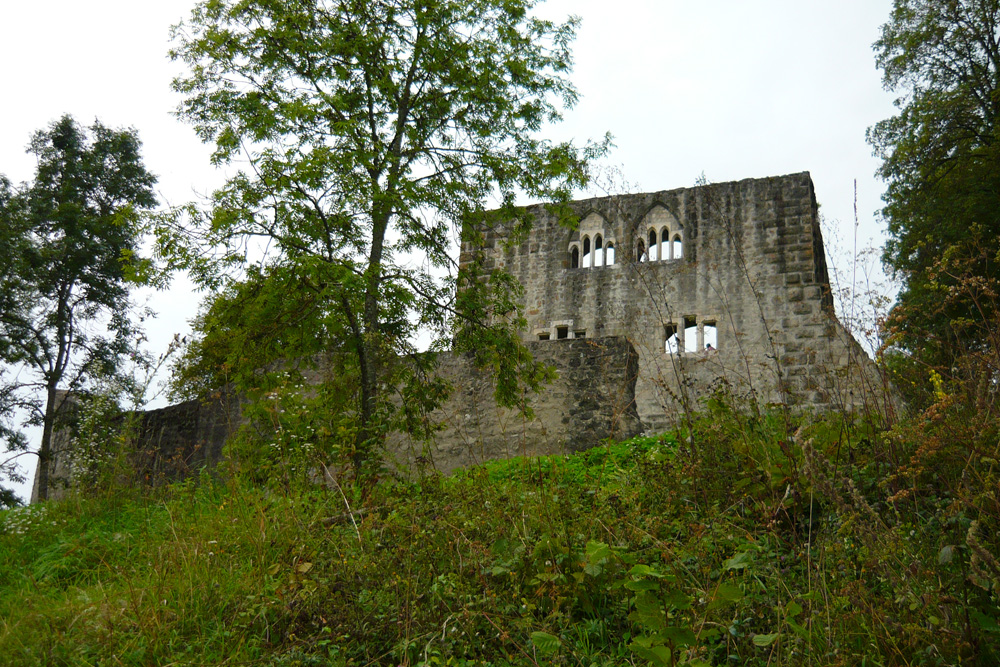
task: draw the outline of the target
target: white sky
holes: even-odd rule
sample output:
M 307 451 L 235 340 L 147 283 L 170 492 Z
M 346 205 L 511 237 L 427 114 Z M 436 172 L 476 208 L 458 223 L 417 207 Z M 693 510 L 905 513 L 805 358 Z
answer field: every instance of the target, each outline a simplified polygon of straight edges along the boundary
M 878 164 L 865 140 L 865 128 L 892 114 L 891 95 L 883 91 L 871 48 L 889 14 L 892 0 L 700 0 L 549 0 L 539 11 L 552 19 L 576 13 L 583 21 L 575 47 L 576 66 L 573 78 L 582 99 L 550 135 L 556 139 L 598 138 L 610 130 L 617 146 L 606 162 L 619 167 L 640 192 L 691 186 L 702 172 L 712 183 L 810 171 L 827 225 L 828 255 L 833 234 L 849 250 L 854 236 L 854 183 L 857 179 L 860 246 L 883 243 L 882 226 L 875 215 L 884 187 L 873 175 Z M 209 191 L 222 180 L 208 162 L 209 151 L 188 127 L 170 115 L 180 99 L 168 87 L 180 67 L 167 58 L 169 26 L 188 16 L 194 1 L 62 0 L 26 2 L 4 1 L 0 32 L 0 62 L 4 62 L 4 100 L 0 110 L 0 171 L 16 183 L 33 177 L 33 160 L 23 152 L 31 134 L 67 112 L 86 125 L 98 117 L 106 126 L 135 126 L 143 142 L 146 167 L 159 176 L 160 201 L 179 205 Z M 162 314 L 148 331 L 156 353 L 164 349 L 174 333 L 184 333 L 201 297 L 178 279 L 168 293 L 155 294 L 151 305 Z

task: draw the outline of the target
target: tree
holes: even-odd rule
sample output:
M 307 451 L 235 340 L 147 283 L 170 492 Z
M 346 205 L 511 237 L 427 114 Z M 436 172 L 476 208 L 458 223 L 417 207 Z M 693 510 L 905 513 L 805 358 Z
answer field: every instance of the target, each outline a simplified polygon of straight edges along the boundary
M 489 201 L 508 219 L 518 218 L 517 195 L 562 201 L 586 180 L 586 160 L 600 153 L 606 144 L 578 148 L 569 143 L 554 144 L 536 137 L 543 124 L 560 118 L 560 106 L 573 105 L 577 94 L 568 80 L 576 19 L 559 25 L 530 16 L 535 0 L 209 0 L 197 6 L 188 22 L 175 27 L 173 57 L 189 65 L 190 73 L 175 80 L 173 88 L 187 97 L 179 110 L 206 142 L 214 142 L 216 163 L 233 163 L 238 156 L 249 164 L 215 194 L 211 216 L 193 221 L 206 244 L 226 249 L 220 261 L 243 265 L 255 239 L 264 239 L 264 265 L 299 265 L 304 284 L 341 323 L 358 368 L 356 467 L 371 462 L 384 434 L 386 368 L 399 354 L 409 352 L 415 328 L 422 325 L 462 342 L 465 326 L 484 325 L 509 347 L 517 314 L 481 301 L 459 308 L 455 299 L 456 239 L 471 242 Z M 193 266 L 203 285 L 217 285 L 220 263 Z M 520 369 L 537 382 L 540 371 L 521 355 Z M 165 233 L 162 238 L 176 248 L 180 239 Z
M 14 188 L 6 178 L 0 178 L 0 239 L 5 251 L 0 256 L 0 361 L 5 366 L 0 377 L 0 433 L 9 451 L 26 451 L 28 444 L 21 426 L 42 425 L 42 436 L 38 452 L 38 499 L 48 497 L 53 426 L 65 395 L 56 390 L 81 390 L 97 375 L 113 373 L 125 354 L 133 350 L 136 330 L 130 320 L 129 288 L 150 279 L 150 264 L 139 257 L 140 211 L 157 205 L 152 187 L 156 180 L 143 165 L 136 131 L 110 129 L 95 121 L 88 131 L 66 115 L 32 137 L 27 151 L 38 158 L 34 181 Z
M 949 366 L 956 353 L 981 345 L 997 315 L 995 294 L 1000 258 L 1000 41 L 1000 0 L 895 0 L 892 13 L 875 45 L 878 66 L 883 70 L 885 88 L 901 93 L 896 103 L 901 112 L 869 129 L 868 139 L 883 162 L 878 173 L 889 183 L 883 211 L 890 234 L 883 260 L 904 282 L 892 319 L 904 347 L 922 354 L 932 364 Z

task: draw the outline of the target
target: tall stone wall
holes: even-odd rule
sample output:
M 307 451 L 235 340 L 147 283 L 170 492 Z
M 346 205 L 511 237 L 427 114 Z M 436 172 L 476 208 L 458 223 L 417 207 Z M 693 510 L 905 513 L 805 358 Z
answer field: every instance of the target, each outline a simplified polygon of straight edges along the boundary
M 503 268 L 525 287 L 524 305 L 528 326 L 523 339 L 556 343 L 559 338 L 623 336 L 632 342 L 640 357 L 636 397 L 639 416 L 648 429 L 666 427 L 685 405 L 692 405 L 721 382 L 762 402 L 810 406 L 823 411 L 882 401 L 874 365 L 835 317 L 813 185 L 809 173 L 639 194 L 572 201 L 568 221 L 542 205 L 530 208 L 535 224 L 527 237 L 514 245 L 502 224 L 481 230 L 485 243 L 462 246 L 462 266 L 479 260 L 487 273 Z

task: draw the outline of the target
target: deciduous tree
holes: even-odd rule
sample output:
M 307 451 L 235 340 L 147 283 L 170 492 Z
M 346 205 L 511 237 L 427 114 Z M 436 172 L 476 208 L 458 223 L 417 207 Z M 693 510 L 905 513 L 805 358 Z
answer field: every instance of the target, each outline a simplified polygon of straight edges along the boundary
M 885 88 L 898 92 L 898 114 L 871 127 L 868 138 L 883 162 L 878 173 L 889 183 L 883 211 L 890 233 L 883 260 L 902 278 L 903 287 L 893 318 L 906 348 L 923 351 L 929 362 L 947 366 L 957 352 L 978 346 L 989 332 L 984 323 L 996 320 L 996 295 L 989 296 L 1000 274 L 1000 130 L 1000 0 L 895 0 L 892 14 L 875 46 L 878 66 L 883 70 Z
M 448 328 L 449 323 L 490 325 L 494 341 L 512 342 L 516 313 L 478 301 L 459 315 L 455 300 L 457 240 L 472 240 L 470 221 L 483 220 L 486 208 L 500 208 L 507 219 L 520 215 L 514 201 L 520 195 L 549 200 L 566 199 L 572 189 L 586 181 L 586 160 L 603 149 L 603 144 L 582 148 L 540 139 L 537 132 L 577 98 L 568 75 L 576 20 L 556 24 L 532 17 L 535 0 L 209 0 L 198 5 L 189 20 L 175 28 L 173 57 L 189 66 L 189 73 L 176 79 L 173 87 L 186 97 L 179 111 L 215 149 L 214 161 L 242 167 L 214 197 L 212 215 L 196 221 L 206 243 L 227 249 L 223 259 L 242 266 L 256 238 L 268 249 L 264 264 L 325 264 L 292 273 L 324 278 L 307 286 L 343 323 L 358 370 L 356 465 L 371 461 L 383 435 L 385 369 L 391 358 L 410 349 L 415 327 L 424 325 L 460 340 L 472 340 Z M 204 284 L 214 284 L 220 273 L 194 266 Z M 514 356 L 535 380 L 541 376 L 524 355 Z M 477 336 L 478 352 L 484 353 L 483 336 Z
M 130 319 L 130 288 L 150 278 L 149 265 L 139 258 L 140 213 L 157 205 L 152 188 L 156 179 L 145 169 L 140 154 L 140 143 L 135 130 L 112 130 L 95 121 L 88 131 L 67 115 L 33 136 L 28 149 L 38 159 L 34 181 L 16 187 L 0 176 L 0 344 L 0 434 L 8 451 L 28 449 L 22 426 L 41 425 L 42 437 L 38 452 L 38 497 L 47 499 L 53 428 L 61 398 L 56 389 L 79 390 L 95 375 L 112 373 L 135 344 L 135 329 Z

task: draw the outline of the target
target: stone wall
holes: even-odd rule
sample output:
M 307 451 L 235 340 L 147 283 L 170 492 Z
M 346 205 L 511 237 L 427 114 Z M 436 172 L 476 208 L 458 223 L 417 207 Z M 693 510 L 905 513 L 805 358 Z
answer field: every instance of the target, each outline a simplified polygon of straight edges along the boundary
M 415 442 L 399 435 L 390 442 L 390 449 L 401 463 L 425 462 L 444 472 L 494 459 L 525 455 L 542 455 L 574 452 L 594 447 L 609 438 L 628 438 L 642 431 L 635 405 L 635 386 L 638 370 L 638 356 L 630 343 L 622 338 L 611 337 L 598 340 L 563 340 L 552 344 L 528 342 L 534 358 L 556 369 L 556 378 L 538 394 L 528 394 L 525 399 L 534 416 L 526 419 L 519 411 L 498 408 L 493 395 L 494 388 L 488 372 L 476 368 L 467 356 L 447 353 L 439 355 L 437 373 L 453 384 L 455 391 L 445 405 L 430 416 L 445 427 L 431 443 Z
M 121 482 L 156 484 L 182 479 L 206 466 L 214 466 L 222 460 L 224 445 L 228 436 L 238 428 L 241 418 L 240 399 L 222 391 L 204 400 L 194 400 L 163 408 L 140 413 L 137 427 L 137 445 L 127 464 L 131 468 Z M 63 407 L 61 418 L 63 426 L 54 432 L 50 465 L 50 481 L 49 498 L 54 499 L 62 497 L 75 482 L 75 453 L 73 431 L 75 404 L 71 399 Z M 30 502 L 37 502 L 37 472 Z
M 810 406 L 822 411 L 878 404 L 883 394 L 873 364 L 835 317 L 813 185 L 808 173 L 640 194 L 590 199 L 570 203 L 569 221 L 542 206 L 531 207 L 535 223 L 529 235 L 514 246 L 502 224 L 481 230 L 485 243 L 462 246 L 462 266 L 481 260 L 486 273 L 504 268 L 525 287 L 524 308 L 529 323 L 523 339 L 555 344 L 559 338 L 622 336 L 631 341 L 639 354 L 637 408 L 645 427 L 654 430 L 670 425 L 685 405 L 691 406 L 721 382 L 762 402 Z
M 444 405 L 430 416 L 444 426 L 432 443 L 414 442 L 398 434 L 387 443 L 390 464 L 408 467 L 426 463 L 443 472 L 493 459 L 515 456 L 566 453 L 594 447 L 609 438 L 627 438 L 642 431 L 634 401 L 638 356 L 628 340 L 613 337 L 600 340 L 566 340 L 557 345 L 528 344 L 536 358 L 555 368 L 556 378 L 539 393 L 524 397 L 534 416 L 526 419 L 520 412 L 498 408 L 493 397 L 493 385 L 487 372 L 477 369 L 469 357 L 451 353 L 438 354 L 438 373 L 452 384 L 455 389 Z M 122 477 L 122 483 L 156 484 L 178 480 L 222 461 L 226 439 L 242 425 L 241 397 L 222 392 L 210 397 L 139 414 L 136 454 L 131 455 L 129 475 Z M 75 478 L 72 428 L 65 427 L 56 431 L 50 473 L 50 498 L 63 497 Z M 314 371 L 310 377 L 320 381 L 323 373 Z M 37 501 L 37 487 L 31 499 Z

